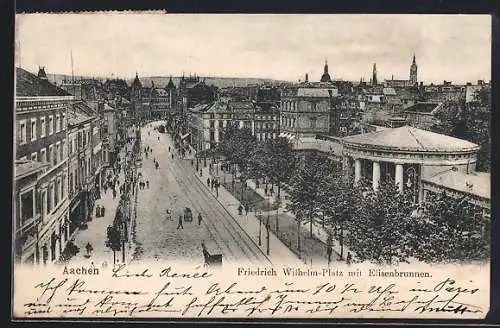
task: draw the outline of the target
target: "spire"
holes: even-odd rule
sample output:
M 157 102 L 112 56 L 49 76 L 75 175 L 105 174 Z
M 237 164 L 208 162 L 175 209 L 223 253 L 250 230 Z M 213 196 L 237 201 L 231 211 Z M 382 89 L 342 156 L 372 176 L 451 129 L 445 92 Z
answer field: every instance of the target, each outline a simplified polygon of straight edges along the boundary
M 306 73 L 305 76 L 305 81 L 306 83 L 309 82 L 308 79 L 308 73 Z
M 328 64 L 326 59 L 325 58 L 324 72 L 320 80 L 320 82 L 331 82 L 331 78 L 328 72 Z
M 412 64 L 415 65 L 416 65 L 416 58 L 414 53 L 413 56 L 413 60 Z
M 377 85 L 378 84 L 377 75 L 376 63 L 374 63 L 373 66 L 372 83 L 373 85 Z

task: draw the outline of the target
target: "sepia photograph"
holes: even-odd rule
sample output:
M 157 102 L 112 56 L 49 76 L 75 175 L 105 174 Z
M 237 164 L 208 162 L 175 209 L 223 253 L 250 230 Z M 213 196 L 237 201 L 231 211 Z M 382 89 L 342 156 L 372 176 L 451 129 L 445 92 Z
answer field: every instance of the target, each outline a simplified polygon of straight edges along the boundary
M 16 14 L 15 57 L 13 208 L 13 318 L 159 317 L 270 318 L 484 318 L 489 310 L 491 231 L 491 19 L 489 15 L 171 14 L 159 11 Z

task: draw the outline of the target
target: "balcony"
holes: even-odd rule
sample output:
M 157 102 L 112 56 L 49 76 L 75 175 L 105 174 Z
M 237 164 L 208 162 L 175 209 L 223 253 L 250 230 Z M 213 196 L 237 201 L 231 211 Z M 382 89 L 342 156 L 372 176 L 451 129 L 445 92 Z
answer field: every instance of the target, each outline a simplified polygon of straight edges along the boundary
M 41 216 L 42 215 L 38 214 L 33 217 L 26 219 L 22 220 L 21 224 L 20 225 L 16 230 L 16 234 L 20 234 L 22 235 L 29 231 L 30 230 L 36 227 L 36 225 L 40 223 L 41 221 Z

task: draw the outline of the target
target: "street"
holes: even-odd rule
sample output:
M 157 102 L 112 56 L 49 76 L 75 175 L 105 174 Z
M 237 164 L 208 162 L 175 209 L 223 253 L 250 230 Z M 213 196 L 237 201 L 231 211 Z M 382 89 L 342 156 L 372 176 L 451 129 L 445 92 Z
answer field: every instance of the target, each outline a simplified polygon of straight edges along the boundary
M 266 256 L 226 210 L 214 197 L 195 175 L 194 169 L 187 160 L 182 160 L 174 149 L 173 142 L 169 136 L 155 131 L 152 123 L 142 128 L 141 135 L 142 141 L 141 145 L 142 167 L 138 169 L 144 182 L 149 181 L 149 187 L 138 191 L 137 224 L 135 231 L 135 239 L 136 249 L 133 260 L 137 261 L 150 259 L 183 261 L 204 263 L 201 243 L 205 243 L 209 249 L 219 249 L 223 257 L 223 263 L 271 264 Z M 186 207 L 191 208 L 193 219 L 190 223 L 183 220 L 183 228 L 178 229 L 179 217 L 183 214 Z M 144 153 L 144 148 L 149 146 L 152 150 L 147 159 Z M 201 225 L 198 225 L 198 215 L 201 211 L 202 217 Z M 159 168 L 155 169 L 153 158 L 159 163 Z M 172 213 L 167 215 L 167 210 Z

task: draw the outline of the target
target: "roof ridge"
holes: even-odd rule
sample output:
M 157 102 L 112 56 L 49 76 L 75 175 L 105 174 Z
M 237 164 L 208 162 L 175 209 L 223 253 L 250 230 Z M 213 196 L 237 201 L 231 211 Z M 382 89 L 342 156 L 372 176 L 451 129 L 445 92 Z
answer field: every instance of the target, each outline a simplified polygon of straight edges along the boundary
M 420 147 L 424 150 L 426 149 L 423 144 L 422 144 L 411 130 L 412 127 L 408 126 L 407 129 L 408 133 L 413 137 Z

